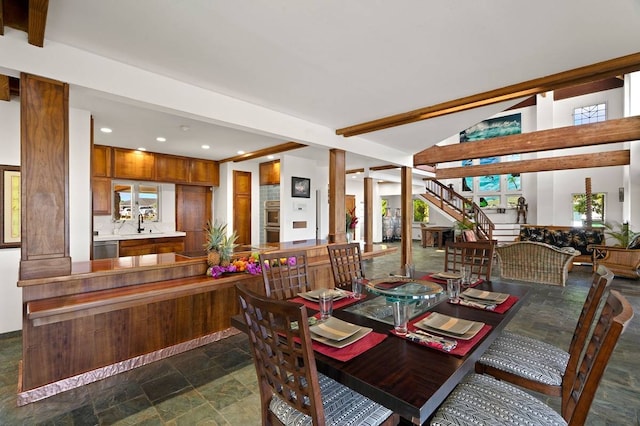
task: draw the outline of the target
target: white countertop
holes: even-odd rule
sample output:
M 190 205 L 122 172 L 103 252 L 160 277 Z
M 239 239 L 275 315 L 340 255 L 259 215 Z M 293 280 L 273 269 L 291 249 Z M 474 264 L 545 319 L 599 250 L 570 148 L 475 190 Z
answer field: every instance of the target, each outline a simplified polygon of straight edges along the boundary
M 187 234 L 181 231 L 161 232 L 143 232 L 141 233 L 134 233 L 112 234 L 100 234 L 93 237 L 93 241 L 115 241 L 135 239 L 154 238 L 177 237 L 184 236 Z

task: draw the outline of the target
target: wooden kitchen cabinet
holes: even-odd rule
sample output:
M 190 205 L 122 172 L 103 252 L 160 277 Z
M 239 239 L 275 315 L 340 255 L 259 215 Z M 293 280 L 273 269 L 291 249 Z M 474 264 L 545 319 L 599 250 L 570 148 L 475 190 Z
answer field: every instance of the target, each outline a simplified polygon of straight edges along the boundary
M 184 251 L 184 237 L 160 237 L 156 238 L 145 238 L 139 239 L 121 240 L 119 243 L 119 256 L 129 256 L 164 253 L 175 252 L 180 252 Z
M 155 180 L 155 158 L 154 154 L 136 150 L 132 150 L 117 148 L 113 148 L 113 177 L 127 179 L 150 180 Z
M 108 146 L 94 145 L 93 149 L 92 166 L 92 175 L 95 177 L 112 177 L 112 148 Z
M 260 163 L 259 167 L 260 179 L 260 185 L 275 185 L 280 184 L 280 161 L 278 160 L 268 162 Z
M 112 215 L 111 198 L 111 179 L 105 178 L 92 178 L 92 210 L 94 215 Z
M 189 158 L 162 154 L 155 154 L 155 175 L 156 181 L 178 183 L 186 183 L 189 179 Z
M 189 183 L 202 184 L 209 186 L 219 186 L 219 165 L 216 161 L 191 158 L 189 159 L 190 167 Z

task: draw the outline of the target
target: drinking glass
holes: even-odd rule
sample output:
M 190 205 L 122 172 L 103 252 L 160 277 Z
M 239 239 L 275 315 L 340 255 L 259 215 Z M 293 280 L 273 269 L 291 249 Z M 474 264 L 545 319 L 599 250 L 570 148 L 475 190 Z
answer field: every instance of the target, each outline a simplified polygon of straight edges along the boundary
M 461 287 L 465 288 L 470 287 L 471 283 L 471 279 L 472 271 L 470 266 L 461 266 L 460 271 L 462 278 Z
M 333 305 L 333 293 L 328 291 L 326 292 L 322 292 L 319 297 L 319 305 L 321 316 L 321 320 L 326 320 L 332 315 Z
M 406 335 L 408 331 L 407 326 L 409 316 L 409 312 L 410 305 L 402 301 L 394 301 L 390 303 L 392 303 L 393 311 L 394 329 L 398 335 Z
M 411 264 L 406 264 L 405 267 L 405 276 L 411 279 L 414 279 L 415 277 L 415 265 Z
M 449 301 L 453 301 L 457 302 L 459 298 L 460 292 L 460 279 L 448 279 L 447 282 L 447 290 Z
M 357 277 L 353 277 L 352 280 L 352 292 L 353 298 L 358 299 L 360 299 L 362 296 L 363 282 L 362 278 Z

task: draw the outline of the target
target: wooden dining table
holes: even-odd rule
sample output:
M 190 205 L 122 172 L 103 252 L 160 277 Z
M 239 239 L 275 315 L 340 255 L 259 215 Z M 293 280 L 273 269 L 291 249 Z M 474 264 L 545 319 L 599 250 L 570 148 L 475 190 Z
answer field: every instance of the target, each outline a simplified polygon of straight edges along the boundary
M 525 286 L 494 281 L 490 283 L 483 283 L 474 288 L 495 292 L 507 293 L 519 299 L 507 312 L 502 314 L 470 307 L 448 303 L 447 298 L 428 310 L 468 320 L 483 322 L 491 326 L 491 330 L 465 356 L 459 356 L 421 345 L 396 336 L 390 333 L 393 325 L 347 311 L 347 307 L 334 310 L 333 315 L 337 318 L 362 326 L 371 327 L 376 332 L 388 335 L 383 341 L 365 352 L 346 362 L 339 361 L 315 351 L 317 370 L 324 374 L 394 411 L 404 419 L 414 424 L 422 424 L 427 421 L 449 394 L 465 375 L 474 370 L 475 363 L 519 310 L 527 298 L 528 291 Z M 235 316 L 233 322 L 236 327 L 244 330 L 242 316 Z M 379 296 L 369 293 L 360 303 Z M 310 316 L 315 311 L 309 309 Z

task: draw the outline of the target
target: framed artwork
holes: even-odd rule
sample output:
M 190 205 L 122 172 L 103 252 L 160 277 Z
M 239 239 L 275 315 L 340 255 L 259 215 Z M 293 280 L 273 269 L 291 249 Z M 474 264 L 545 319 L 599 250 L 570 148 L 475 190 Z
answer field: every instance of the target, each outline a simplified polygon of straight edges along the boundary
M 0 209 L 0 220 L 2 223 L 2 227 L 0 231 L 0 248 L 7 248 L 20 247 L 21 235 L 21 197 L 20 170 L 19 166 L 14 166 L 0 165 L 0 186 L 2 187 L 3 195 L 2 209 Z
M 301 198 L 310 198 L 310 179 L 308 178 L 292 177 L 292 197 Z

